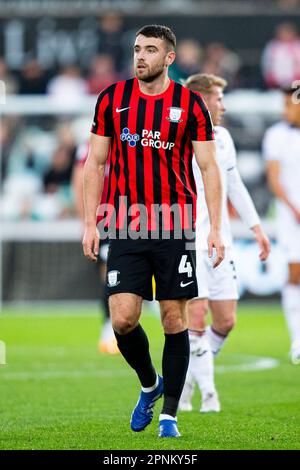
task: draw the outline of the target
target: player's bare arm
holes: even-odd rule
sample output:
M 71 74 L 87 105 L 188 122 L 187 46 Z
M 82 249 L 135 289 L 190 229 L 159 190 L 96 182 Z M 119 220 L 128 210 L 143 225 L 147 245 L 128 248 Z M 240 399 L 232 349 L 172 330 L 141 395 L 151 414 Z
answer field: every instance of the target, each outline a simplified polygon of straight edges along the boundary
M 208 253 L 209 257 L 212 257 L 214 247 L 216 249 L 217 255 L 214 265 L 215 268 L 221 263 L 225 255 L 225 249 L 222 241 L 220 232 L 221 226 L 222 200 L 222 188 L 220 172 L 216 159 L 215 141 L 193 141 L 193 148 L 197 163 L 201 171 L 204 185 L 205 197 L 208 209 L 211 227 L 208 239 Z
M 260 250 L 259 256 L 261 261 L 265 261 L 268 257 L 270 252 L 270 242 L 261 225 L 260 220 L 250 195 L 240 176 L 238 169 L 235 167 L 228 171 L 227 186 L 228 197 L 234 208 L 238 213 L 242 220 L 253 232 L 256 241 Z
M 280 182 L 280 162 L 276 160 L 271 160 L 267 162 L 266 168 L 268 183 L 269 187 L 274 196 L 278 198 L 288 206 L 292 212 L 298 223 L 300 223 L 300 211 L 292 204 Z
M 108 155 L 110 146 L 111 138 L 107 137 L 99 136 L 95 134 L 91 134 L 90 141 L 89 154 L 86 162 L 84 168 L 83 197 L 84 195 L 84 215 L 85 229 L 84 236 L 82 241 L 84 254 L 87 258 L 93 261 L 97 260 L 99 249 L 99 236 L 96 224 L 96 214 L 99 201 L 102 193 L 104 176 L 105 165 Z

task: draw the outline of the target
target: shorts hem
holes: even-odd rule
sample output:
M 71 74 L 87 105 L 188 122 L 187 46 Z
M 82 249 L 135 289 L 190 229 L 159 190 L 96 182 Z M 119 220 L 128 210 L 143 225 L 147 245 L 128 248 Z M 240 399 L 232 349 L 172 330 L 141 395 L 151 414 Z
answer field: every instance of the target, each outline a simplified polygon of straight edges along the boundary
M 153 300 L 153 294 L 152 296 L 148 296 L 144 295 L 145 294 L 140 291 L 136 290 L 131 289 L 133 290 L 119 290 L 112 292 L 108 291 L 107 295 L 108 295 L 109 298 L 112 295 L 116 294 L 127 293 L 137 295 L 143 298 L 144 300 L 151 301 Z
M 187 299 L 189 300 L 194 298 L 194 294 L 187 294 L 189 295 L 182 293 L 184 294 L 165 296 L 155 296 L 155 300 L 159 301 L 168 300 L 172 300 Z

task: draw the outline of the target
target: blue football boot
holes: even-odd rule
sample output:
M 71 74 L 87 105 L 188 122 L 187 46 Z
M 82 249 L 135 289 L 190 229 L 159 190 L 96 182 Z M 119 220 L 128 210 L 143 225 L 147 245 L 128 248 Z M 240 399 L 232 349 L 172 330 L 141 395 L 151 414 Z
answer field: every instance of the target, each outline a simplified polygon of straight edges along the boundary
M 156 402 L 163 394 L 163 381 L 162 377 L 158 376 L 159 381 L 157 387 L 153 391 L 148 393 L 141 391 L 139 399 L 132 413 L 131 418 L 130 424 L 132 431 L 139 432 L 143 430 L 151 423 L 153 416 L 153 408 Z
M 179 437 L 181 436 L 178 430 L 177 426 L 177 422 L 176 420 L 166 419 L 161 419 L 159 422 L 159 437 L 164 437 L 162 438 L 169 437 Z

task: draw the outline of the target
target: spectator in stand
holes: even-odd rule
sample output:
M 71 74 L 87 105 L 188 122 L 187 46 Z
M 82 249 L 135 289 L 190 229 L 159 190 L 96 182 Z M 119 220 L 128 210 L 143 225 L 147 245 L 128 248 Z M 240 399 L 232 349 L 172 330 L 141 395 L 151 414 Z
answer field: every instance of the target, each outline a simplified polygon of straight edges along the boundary
M 51 167 L 48 170 L 43 179 L 44 193 L 39 199 L 34 209 L 34 213 L 38 215 L 39 218 L 66 218 L 73 215 L 73 204 L 71 186 L 71 180 L 73 163 L 71 154 L 68 147 L 59 144 L 54 153 Z
M 278 5 L 284 10 L 290 10 L 299 7 L 300 3 L 299 0 L 278 0 Z
M 187 79 L 189 75 L 195 74 L 200 72 L 202 55 L 202 49 L 200 45 L 196 40 L 192 39 L 184 39 L 179 42 L 177 46 L 176 59 L 172 65 L 169 70 L 169 74 L 170 78 L 177 82 Z
M 18 83 L 15 77 L 8 71 L 6 63 L 3 58 L 0 57 L 0 81 L 3 81 L 5 84 L 5 90 L 6 94 L 17 94 L 19 88 Z
M 3 183 L 7 175 L 8 166 L 8 162 L 13 142 L 14 135 L 14 131 L 15 121 L 10 118 L 5 117 L 1 119 L 0 132 L 0 139 L 1 157 L 0 162 L 1 166 L 0 171 L 0 183 Z
M 54 153 L 51 167 L 48 170 L 43 179 L 44 183 L 44 188 L 46 193 L 54 193 L 58 191 L 62 185 L 69 185 L 71 180 L 72 170 L 72 159 L 68 148 L 62 145 L 57 147 L 56 151 Z
M 288 23 L 282 23 L 277 26 L 275 33 L 275 37 L 272 40 L 268 42 L 263 52 L 262 59 L 262 70 L 266 85 L 270 88 L 283 88 L 292 84 L 296 80 L 300 79 L 300 39 L 295 25 Z
M 218 76 L 222 76 L 230 84 L 230 88 L 236 87 L 238 80 L 238 73 L 241 65 L 240 60 L 237 54 L 230 50 L 226 48 L 224 44 L 220 43 L 211 43 L 207 45 L 205 52 L 205 58 L 202 69 L 202 73 L 211 74 Z
M 112 11 L 105 14 L 100 18 L 99 23 L 99 28 L 98 51 L 99 54 L 106 54 L 110 55 L 113 59 L 115 63 L 116 67 L 118 73 L 121 73 L 126 64 L 124 64 L 124 52 L 122 42 L 122 37 L 124 32 L 123 25 L 123 18 L 118 12 Z
M 93 58 L 90 75 L 89 75 L 87 80 L 88 90 L 90 94 L 97 94 L 105 88 L 119 80 L 115 67 L 114 60 L 110 55 L 106 54 L 100 54 Z
M 48 85 L 47 90 L 48 94 L 54 97 L 58 98 L 64 102 L 69 103 L 73 103 L 80 100 L 84 96 L 88 93 L 88 89 L 86 81 L 81 77 L 80 71 L 78 67 L 74 65 L 68 65 L 62 69 L 58 75 L 51 79 Z
M 30 59 L 25 63 L 21 72 L 20 81 L 20 86 L 19 93 L 27 95 L 46 94 L 47 77 L 36 59 Z

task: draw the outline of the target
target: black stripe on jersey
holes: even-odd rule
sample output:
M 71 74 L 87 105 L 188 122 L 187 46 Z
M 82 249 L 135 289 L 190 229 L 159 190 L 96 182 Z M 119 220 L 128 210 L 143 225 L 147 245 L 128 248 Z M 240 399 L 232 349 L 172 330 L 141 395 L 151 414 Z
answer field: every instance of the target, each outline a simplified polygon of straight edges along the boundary
M 116 186 L 114 198 L 114 203 L 115 213 L 116 217 L 118 217 L 119 211 L 119 200 L 120 192 L 118 184 L 120 175 L 120 151 L 118 143 L 118 138 L 117 140 L 115 162 L 114 169 L 112 166 L 111 168 L 111 172 L 114 171 L 116 180 Z
M 113 115 L 113 108 L 112 110 L 113 104 L 113 100 L 116 87 L 116 84 L 114 84 L 108 88 L 107 92 L 109 96 L 109 103 L 104 113 L 105 129 L 105 135 L 107 136 L 111 135 L 112 137 L 114 133 L 113 119 L 112 117 Z
M 92 130 L 93 128 L 93 133 L 97 133 L 99 125 L 98 118 L 99 111 L 99 107 L 102 101 L 107 94 L 110 93 L 111 88 L 115 88 L 115 84 L 107 88 L 100 92 L 100 93 L 98 96 L 94 114 L 93 123 Z
M 144 179 L 145 178 L 144 171 L 144 148 L 141 144 L 139 139 L 136 148 L 136 179 L 137 197 L 138 203 L 145 204 Z M 145 125 L 146 105 L 146 100 L 142 98 L 139 98 L 137 115 L 136 132 L 139 136 L 142 136 L 142 131 Z
M 128 208 L 131 204 L 131 198 L 129 186 L 129 179 L 128 156 L 128 143 L 125 139 L 125 141 L 121 141 L 124 166 L 125 189 L 128 200 Z M 133 89 L 134 79 L 131 79 L 126 81 L 123 93 L 121 104 L 121 108 L 125 108 L 129 107 Z M 122 132 L 125 127 L 129 127 L 128 118 L 129 109 L 122 111 L 120 118 L 120 127 Z M 133 131 L 130 129 L 131 133 Z
M 199 95 L 195 94 L 194 95 L 196 101 L 199 105 L 206 122 L 205 124 L 206 134 L 206 140 L 213 140 L 213 127 L 210 115 L 202 99 Z
M 173 169 L 172 165 L 173 149 L 166 149 L 166 156 L 168 168 L 168 178 L 170 190 L 170 205 L 178 203 L 178 195 L 176 189 L 176 178 Z M 172 100 L 172 107 L 181 107 L 181 101 L 182 85 L 175 83 Z M 168 138 L 168 142 L 176 142 L 176 138 L 178 127 L 178 123 L 170 122 L 170 125 Z
M 190 91 L 189 109 L 188 112 L 188 127 L 190 131 L 191 137 L 191 138 L 193 141 L 196 136 L 194 134 L 196 128 L 197 130 L 197 125 L 198 125 L 196 116 L 193 111 L 194 107 L 195 99 L 195 94 Z
M 159 151 L 154 147 L 152 147 L 152 160 L 153 182 L 153 194 L 154 204 L 158 204 L 161 205 L 162 201 L 161 193 L 161 189 L 162 181 L 161 183 L 160 164 L 160 158 Z M 163 99 L 160 99 L 155 102 L 153 122 L 153 127 L 152 125 L 153 132 L 158 131 L 160 132 L 161 128 L 162 117 L 163 105 Z

